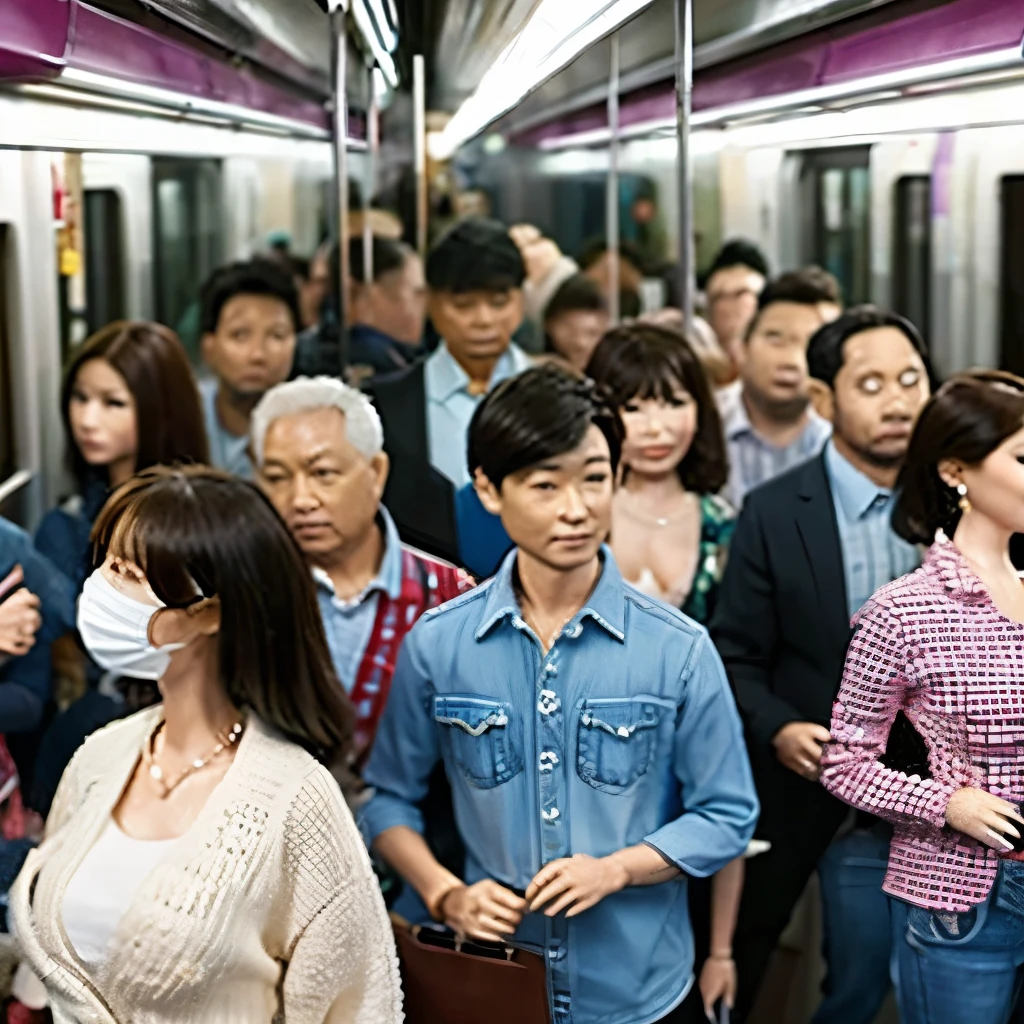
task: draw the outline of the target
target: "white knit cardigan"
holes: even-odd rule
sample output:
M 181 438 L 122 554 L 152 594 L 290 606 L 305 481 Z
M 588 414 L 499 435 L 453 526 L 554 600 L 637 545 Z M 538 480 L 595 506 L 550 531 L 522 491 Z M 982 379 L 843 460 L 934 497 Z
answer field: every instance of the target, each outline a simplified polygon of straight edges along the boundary
M 402 1024 L 401 991 L 392 933 L 368 854 L 334 780 L 311 756 L 251 714 L 232 765 L 187 833 L 145 882 L 117 929 L 110 956 L 101 968 L 89 969 L 76 957 L 63 927 L 61 910 L 67 884 L 108 821 L 162 712 L 156 707 L 105 728 L 88 739 L 63 775 L 42 845 L 31 853 L 10 894 L 10 917 L 27 965 L 44 983 L 57 1024 Z

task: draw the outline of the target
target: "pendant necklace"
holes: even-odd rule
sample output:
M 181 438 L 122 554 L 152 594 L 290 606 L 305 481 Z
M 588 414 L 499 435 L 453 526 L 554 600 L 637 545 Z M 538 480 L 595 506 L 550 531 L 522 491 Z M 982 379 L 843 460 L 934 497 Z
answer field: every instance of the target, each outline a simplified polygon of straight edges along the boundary
M 228 729 L 222 731 L 218 734 L 216 746 L 205 756 L 195 760 L 174 778 L 169 780 L 156 760 L 155 747 L 156 738 L 165 723 L 160 724 L 152 734 L 143 750 L 143 763 L 149 776 L 161 789 L 160 798 L 165 799 L 188 778 L 208 765 L 226 749 L 235 745 L 244 731 L 244 724 L 237 722 Z

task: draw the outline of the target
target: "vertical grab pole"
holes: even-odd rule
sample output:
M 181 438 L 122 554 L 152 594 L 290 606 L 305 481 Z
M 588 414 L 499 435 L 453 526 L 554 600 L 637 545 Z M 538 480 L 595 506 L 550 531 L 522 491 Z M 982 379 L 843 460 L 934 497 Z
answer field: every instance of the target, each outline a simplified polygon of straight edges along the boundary
M 693 21 L 692 0 L 675 0 L 675 50 L 677 118 L 677 179 L 679 210 L 679 249 L 681 300 L 685 329 L 689 330 L 693 322 L 695 294 L 693 187 L 693 172 L 690 139 L 693 75 Z
M 619 215 L 620 211 L 619 194 L 619 88 L 620 66 L 619 36 L 617 32 L 610 37 L 610 62 L 607 105 L 607 113 L 610 133 L 609 152 L 609 164 L 606 197 L 606 234 L 608 257 L 609 316 L 612 326 L 620 321 L 620 230 Z
M 413 56 L 414 132 L 414 165 L 416 181 L 416 237 L 417 249 L 422 259 L 426 257 L 428 226 L 428 190 L 426 156 L 426 90 L 424 57 L 420 54 Z
M 334 154 L 336 185 L 336 215 L 338 254 L 338 279 L 333 283 L 337 291 L 339 377 L 344 377 L 348 362 L 348 334 L 346 324 L 347 285 L 349 278 L 349 190 L 347 145 L 348 129 L 346 84 L 347 62 L 347 3 L 338 3 L 331 12 L 333 56 L 334 124 Z
M 376 181 L 379 152 L 379 117 L 376 86 L 376 66 L 368 71 L 369 95 L 367 106 L 367 155 L 363 205 L 363 256 L 365 285 L 371 285 L 374 279 L 373 247 L 373 233 L 371 221 L 371 212 L 372 198 L 376 188 Z

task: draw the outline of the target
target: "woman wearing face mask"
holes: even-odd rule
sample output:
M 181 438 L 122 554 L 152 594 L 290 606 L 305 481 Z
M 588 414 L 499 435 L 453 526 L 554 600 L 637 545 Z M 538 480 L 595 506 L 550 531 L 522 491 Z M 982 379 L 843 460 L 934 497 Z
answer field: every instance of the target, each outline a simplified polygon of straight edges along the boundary
M 623 478 L 614 500 L 610 544 L 623 576 L 641 590 L 676 607 L 703 625 L 711 616 L 735 519 L 731 507 L 716 495 L 727 479 L 726 451 L 721 422 L 703 367 L 690 344 L 677 332 L 645 321 L 614 328 L 602 338 L 587 368 L 588 375 L 607 390 L 624 423 L 626 434 L 622 456 Z M 697 878 L 690 881 L 690 911 L 694 926 L 699 984 L 682 1012 L 686 1019 L 699 1020 L 722 1000 L 731 1006 L 738 983 L 731 950 L 743 880 L 743 861 L 738 859 L 719 872 L 710 884 Z
M 1024 948 L 1024 820 L 1020 813 L 1024 787 L 1024 589 L 1008 554 L 1012 535 L 1024 531 L 1024 379 L 992 371 L 958 375 L 938 390 L 920 414 L 898 482 L 893 526 L 907 541 L 932 545 L 921 568 L 880 589 L 859 613 L 823 759 L 821 781 L 837 797 L 895 824 L 884 891 L 889 892 L 896 925 L 900 1013 L 903 1024 L 1006 1024 L 1020 988 Z M 899 712 L 912 724 L 927 748 L 927 758 L 903 771 L 883 763 L 888 735 Z
M 286 1020 L 291 1024 L 399 1024 L 401 999 L 391 931 L 368 856 L 336 784 L 324 764 L 347 757 L 353 715 L 334 676 L 309 573 L 283 523 L 254 486 L 205 467 L 149 470 L 117 489 L 98 517 L 94 534 L 100 567 L 87 579 L 79 607 L 79 629 L 94 658 L 110 670 L 158 680 L 163 704 L 108 727 L 87 740 L 62 778 L 42 846 L 31 854 L 11 894 L 11 919 L 27 965 L 43 983 L 57 1022 L 243 1024 Z M 16 991 L 20 998 L 31 982 L 23 969 Z
M 138 471 L 157 464 L 208 463 L 208 449 L 199 394 L 184 349 L 174 333 L 159 324 L 143 322 L 115 322 L 96 333 L 77 350 L 66 372 L 61 399 L 69 460 L 77 485 L 75 494 L 45 516 L 35 537 L 36 547 L 68 577 L 77 596 L 92 569 L 89 537 L 94 521 L 110 492 Z M 125 712 L 125 706 L 115 697 L 99 692 L 103 671 L 93 662 L 84 665 L 87 693 L 56 719 L 40 744 L 39 760 L 28 793 L 32 805 L 45 816 L 64 768 L 86 735 Z M 135 708 L 156 699 L 153 687 L 131 684 L 129 696 Z

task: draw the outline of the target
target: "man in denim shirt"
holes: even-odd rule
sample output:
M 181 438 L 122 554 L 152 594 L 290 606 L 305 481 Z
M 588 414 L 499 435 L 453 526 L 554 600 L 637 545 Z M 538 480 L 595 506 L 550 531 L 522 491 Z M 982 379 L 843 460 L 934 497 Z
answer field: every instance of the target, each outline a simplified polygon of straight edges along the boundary
M 687 911 L 686 875 L 709 876 L 745 850 L 758 810 L 736 710 L 719 659 L 702 627 L 625 584 L 603 542 L 608 533 L 614 475 L 621 444 L 621 423 L 594 398 L 589 385 L 549 365 L 502 382 L 481 405 L 470 427 L 469 455 L 484 506 L 499 516 L 516 546 L 493 581 L 424 615 L 405 640 L 365 779 L 375 792 L 361 815 L 364 831 L 378 853 L 419 891 L 432 915 L 464 935 L 493 942 L 514 935 L 515 944 L 546 958 L 553 1024 L 644 1024 L 671 1019 L 692 984 L 693 946 Z M 439 866 L 423 840 L 422 800 L 432 768 L 442 759 L 451 782 L 456 817 L 468 854 L 463 879 Z

